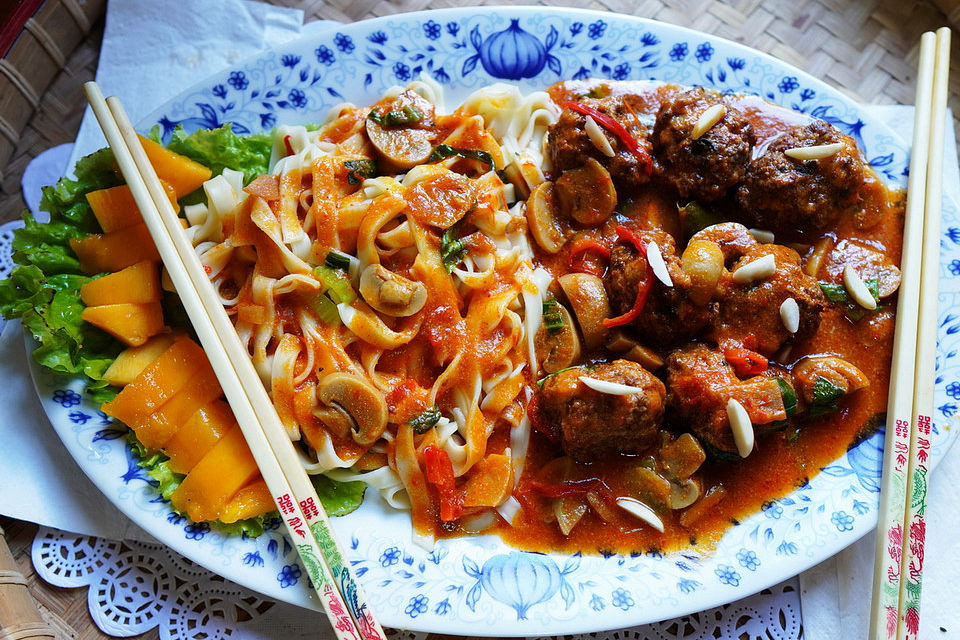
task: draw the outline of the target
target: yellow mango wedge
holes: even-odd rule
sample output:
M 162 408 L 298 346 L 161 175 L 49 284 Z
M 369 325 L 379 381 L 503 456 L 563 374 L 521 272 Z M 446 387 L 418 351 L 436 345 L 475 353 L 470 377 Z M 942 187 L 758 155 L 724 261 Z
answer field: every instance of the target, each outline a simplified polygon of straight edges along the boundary
M 140 223 L 135 225 L 105 234 L 92 234 L 83 238 L 70 240 L 71 248 L 77 256 L 84 273 L 91 275 L 106 272 L 113 273 L 145 260 L 160 262 L 160 256 L 145 224 Z
M 151 363 L 111 401 L 102 405 L 101 409 L 108 415 L 115 418 L 128 425 L 139 424 L 186 384 L 202 363 L 206 361 L 206 356 L 201 347 L 186 336 L 180 336 L 155 360 Z
M 129 346 L 139 346 L 144 344 L 149 338 L 162 332 L 165 328 L 161 304 L 157 302 L 131 303 L 112 304 L 86 307 L 80 315 L 83 320 L 109 333 Z
M 131 425 L 141 443 L 149 449 L 154 450 L 163 448 L 166 444 L 198 409 L 222 395 L 222 390 L 210 364 L 205 361 L 183 388 L 176 393 L 157 410 L 137 425 Z
M 93 191 L 86 194 L 86 198 L 100 226 L 104 233 L 109 233 L 142 223 L 143 219 L 128 185 L 121 185 L 114 187 Z M 175 211 L 179 213 L 179 206 L 175 190 L 169 183 L 160 180 Z
M 253 457 L 239 427 L 234 425 L 186 476 L 180 485 L 171 495 L 171 502 L 175 508 L 188 514 L 192 521 L 197 522 L 218 519 L 228 501 L 244 486 L 250 482 L 259 472 Z
M 273 511 L 276 507 L 270 492 L 262 478 L 258 479 L 239 490 L 224 507 L 220 514 L 219 520 L 228 524 L 244 519 L 252 518 Z
M 146 367 L 160 356 L 174 341 L 175 335 L 171 333 L 163 333 L 148 339 L 143 345 L 128 348 L 121 352 L 104 374 L 104 378 L 110 385 L 122 387 L 132 382 Z
M 174 189 L 177 199 L 181 198 L 197 189 L 212 176 L 212 170 L 184 156 L 171 151 L 159 144 L 140 135 L 139 137 L 147 156 L 160 179 L 170 184 Z
M 206 404 L 191 415 L 171 439 L 166 442 L 163 452 L 170 458 L 169 467 L 173 472 L 187 474 L 235 423 L 233 412 L 224 400 L 216 399 Z
M 88 282 L 81 286 L 80 293 L 81 299 L 87 307 L 113 304 L 159 302 L 162 294 L 157 263 L 145 260 L 103 277 Z

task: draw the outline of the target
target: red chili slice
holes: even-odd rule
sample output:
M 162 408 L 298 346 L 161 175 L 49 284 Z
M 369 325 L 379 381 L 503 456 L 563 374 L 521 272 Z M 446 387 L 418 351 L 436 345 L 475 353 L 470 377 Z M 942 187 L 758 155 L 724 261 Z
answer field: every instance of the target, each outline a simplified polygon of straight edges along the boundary
M 599 124 L 618 137 L 628 149 L 640 160 L 643 171 L 648 176 L 652 173 L 652 160 L 649 154 L 641 147 L 639 143 L 622 124 L 612 117 L 582 103 L 567 101 L 560 105 L 582 114 L 590 116 Z
M 587 273 L 599 277 L 603 275 L 605 267 L 598 263 L 587 259 L 586 254 L 592 252 L 598 254 L 604 261 L 610 257 L 610 249 L 593 238 L 582 238 L 573 245 L 568 255 L 567 266 L 572 271 L 577 271 Z
M 442 521 L 447 522 L 455 520 L 461 516 L 463 511 L 462 502 L 462 496 L 456 489 L 453 468 L 448 453 L 433 444 L 425 446 L 423 452 L 426 468 L 427 480 L 437 488 L 440 499 L 440 515 Z
M 613 318 L 603 319 L 602 324 L 606 327 L 611 328 L 628 324 L 638 318 L 644 307 L 654 280 L 648 263 L 644 275 L 644 281 L 638 285 L 637 296 L 633 306 L 628 312 Z M 618 225 L 616 231 L 620 239 L 630 242 L 645 259 L 646 257 L 646 244 L 640 236 L 626 226 Z
M 732 342 L 723 344 L 722 348 L 725 358 L 733 367 L 737 375 L 742 377 L 752 375 L 757 375 L 767 370 L 768 366 L 768 359 L 762 355 L 739 344 Z
M 290 140 L 291 136 L 286 134 L 283 139 L 284 144 L 287 152 L 287 156 L 294 155 L 294 151 L 291 144 Z

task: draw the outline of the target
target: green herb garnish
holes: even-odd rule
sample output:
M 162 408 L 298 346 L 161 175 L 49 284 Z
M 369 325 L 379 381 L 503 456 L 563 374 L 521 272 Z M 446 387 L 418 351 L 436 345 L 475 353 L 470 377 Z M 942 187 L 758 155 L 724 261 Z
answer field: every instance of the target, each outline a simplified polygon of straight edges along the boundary
M 420 434 L 426 433 L 427 431 L 435 426 L 441 417 L 441 411 L 435 406 L 413 417 L 409 422 L 415 433 Z
M 455 148 L 446 144 L 442 144 L 435 147 L 427 159 L 428 163 L 436 162 L 451 157 L 456 156 L 475 161 L 488 165 L 491 170 L 497 170 L 492 157 L 488 152 L 477 150 Z
M 440 249 L 442 261 L 445 269 L 450 274 L 456 266 L 462 262 L 468 251 L 466 246 L 461 239 L 456 236 L 459 230 L 459 224 L 456 224 L 445 230 L 441 238 L 441 244 Z
M 839 306 L 847 317 L 854 321 L 858 321 L 864 317 L 869 311 L 855 302 L 847 290 L 843 283 L 839 283 L 820 281 L 818 284 L 826 299 L 830 302 Z M 878 304 L 879 310 L 879 283 L 878 279 L 869 279 L 864 281 L 873 298 Z
M 548 334 L 554 334 L 562 330 L 564 326 L 564 320 L 558 303 L 556 299 L 553 298 L 543 301 L 543 320 L 545 329 Z
M 813 397 L 809 413 L 810 417 L 817 417 L 837 410 L 837 401 L 845 395 L 846 391 L 841 387 L 835 385 L 823 377 L 818 377 L 815 381 L 813 387 Z
M 781 392 L 787 418 L 793 415 L 796 410 L 798 400 L 796 393 L 791 385 L 785 380 L 777 376 L 776 380 Z
M 393 110 L 383 113 L 375 109 L 371 110 L 368 115 L 369 119 L 382 126 L 390 127 L 407 125 L 419 122 L 424 119 L 424 115 L 414 107 L 409 105 L 406 105 L 398 110 Z
M 356 160 L 349 160 L 344 162 L 344 166 L 348 171 L 347 179 L 349 184 L 354 185 L 362 183 L 364 178 L 371 178 L 377 176 L 377 169 L 375 161 L 370 159 L 358 159 Z

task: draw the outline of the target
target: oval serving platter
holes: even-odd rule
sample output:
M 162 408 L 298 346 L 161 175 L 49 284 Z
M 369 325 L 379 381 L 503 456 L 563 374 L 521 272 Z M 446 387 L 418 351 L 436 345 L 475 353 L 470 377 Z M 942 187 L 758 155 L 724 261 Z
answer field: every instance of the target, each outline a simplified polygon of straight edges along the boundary
M 342 26 L 265 52 L 192 87 L 139 124 L 142 131 L 158 124 L 165 137 L 180 123 L 189 130 L 232 122 L 237 132 L 256 132 L 279 125 L 322 121 L 331 107 L 341 102 L 372 103 L 389 87 L 428 74 L 443 86 L 448 110 L 478 87 L 502 80 L 532 91 L 569 78 L 650 79 L 707 86 L 723 91 L 755 93 L 772 102 L 824 119 L 856 138 L 870 164 L 889 185 L 905 187 L 907 145 L 854 102 L 814 78 L 767 55 L 704 33 L 628 16 L 571 9 L 486 7 L 403 14 Z M 443 540 L 429 551 L 412 544 L 408 514 L 391 511 L 373 492 L 358 511 L 333 523 L 379 621 L 391 627 L 460 635 L 518 636 L 580 633 L 625 627 L 686 614 L 744 597 L 807 569 L 849 545 L 876 525 L 883 433 L 874 434 L 821 471 L 810 482 L 728 530 L 712 553 L 703 555 L 693 548 L 665 555 L 578 555 L 521 553 L 491 536 Z M 119 509 L 156 538 L 201 565 L 268 597 L 318 609 L 294 550 L 276 525 L 257 539 L 224 536 L 206 524 L 193 524 L 176 515 L 155 493 L 125 445 L 125 432 L 82 398 L 82 382 L 55 377 L 34 365 L 32 371 L 43 406 L 66 447 L 91 479 Z M 957 429 L 951 427 L 960 408 L 960 314 L 940 313 L 932 463 L 942 458 Z M 960 223 L 954 203 L 944 199 L 940 309 L 953 308 L 960 290 Z

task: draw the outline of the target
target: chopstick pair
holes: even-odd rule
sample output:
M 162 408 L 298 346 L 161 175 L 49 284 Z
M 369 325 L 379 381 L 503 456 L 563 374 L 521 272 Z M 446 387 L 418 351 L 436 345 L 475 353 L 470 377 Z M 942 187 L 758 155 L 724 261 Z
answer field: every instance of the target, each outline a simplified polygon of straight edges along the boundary
M 191 244 L 184 234 L 160 182 L 120 102 L 114 97 L 105 100 L 96 82 L 87 82 L 84 90 L 202 345 L 205 350 L 257 464 L 338 638 L 356 640 L 383 640 L 384 632 L 373 616 L 358 583 L 350 570 L 332 530 L 327 516 L 266 391 L 215 292 Z
M 922 35 L 901 267 L 902 273 L 891 374 L 876 547 L 869 637 L 873 640 L 896 638 L 902 640 L 918 638 L 920 594 L 924 555 L 926 493 L 935 372 L 943 153 L 943 142 L 950 53 L 950 29 L 946 27 Z

